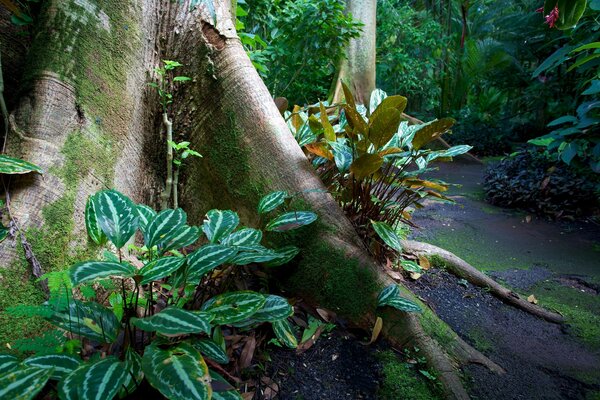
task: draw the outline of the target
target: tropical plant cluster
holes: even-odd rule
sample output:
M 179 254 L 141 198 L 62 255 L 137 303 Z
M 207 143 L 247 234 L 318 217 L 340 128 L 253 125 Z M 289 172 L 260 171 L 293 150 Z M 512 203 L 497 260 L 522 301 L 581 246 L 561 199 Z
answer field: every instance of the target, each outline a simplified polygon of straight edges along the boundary
M 297 342 L 288 319 L 294 311 L 286 299 L 279 296 L 250 291 L 231 291 L 231 282 L 242 266 L 252 263 L 273 267 L 285 264 L 296 256 L 299 250 L 293 246 L 271 249 L 264 246 L 263 232 L 289 231 L 314 222 L 318 216 L 309 211 L 290 211 L 270 218 L 263 230 L 239 226 L 239 216 L 230 210 L 210 210 L 201 226 L 188 226 L 186 213 L 180 209 L 167 209 L 158 213 L 145 205 L 135 204 L 127 197 L 112 189 L 91 196 L 86 204 L 85 223 L 90 240 L 106 249 L 102 259 L 79 262 L 64 271 L 45 274 L 50 290 L 49 300 L 40 306 L 18 306 L 9 311 L 15 315 L 41 317 L 58 329 L 60 345 L 37 349 L 38 353 L 23 360 L 12 354 L 0 355 L 0 398 L 30 399 L 41 393 L 56 393 L 62 399 L 109 399 L 141 392 L 154 397 L 161 395 L 170 399 L 240 399 L 238 392 L 215 370 L 215 366 L 230 362 L 223 333 L 233 329 L 247 329 L 266 323 L 270 324 L 280 343 L 295 349 Z M 261 199 L 257 212 L 267 217 L 290 197 L 284 192 L 274 192 Z M 140 248 L 132 244 L 136 235 L 144 238 Z

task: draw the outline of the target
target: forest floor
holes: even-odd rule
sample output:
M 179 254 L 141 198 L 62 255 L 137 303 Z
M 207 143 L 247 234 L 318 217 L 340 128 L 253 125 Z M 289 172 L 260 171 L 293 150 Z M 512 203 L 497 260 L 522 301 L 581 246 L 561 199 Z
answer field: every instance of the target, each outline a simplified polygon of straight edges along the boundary
M 470 365 L 462 371 L 472 399 L 549 399 L 600 400 L 600 226 L 592 223 L 550 221 L 522 212 L 494 207 L 484 202 L 482 184 L 485 166 L 454 163 L 445 165 L 442 171 L 429 176 L 462 185 L 453 187 L 448 194 L 457 204 L 430 203 L 414 214 L 414 221 L 420 228 L 412 231 L 413 238 L 447 249 L 514 290 L 526 296 L 533 294 L 540 304 L 563 314 L 568 322 L 561 326 L 547 322 L 501 302 L 485 291 L 458 279 L 439 266 L 428 271 L 418 280 L 407 283 L 426 303 L 464 339 L 504 368 L 508 372 L 500 377 L 477 365 Z M 369 346 L 358 343 L 366 337 L 356 337 L 339 328 L 329 335 L 324 335 L 307 351 L 299 355 L 286 350 L 273 350 L 266 374 L 277 381 L 278 399 L 320 399 L 324 398 L 351 399 L 433 399 L 439 396 L 434 380 L 429 382 L 419 364 L 418 349 L 404 349 L 401 355 L 385 349 L 385 343 Z

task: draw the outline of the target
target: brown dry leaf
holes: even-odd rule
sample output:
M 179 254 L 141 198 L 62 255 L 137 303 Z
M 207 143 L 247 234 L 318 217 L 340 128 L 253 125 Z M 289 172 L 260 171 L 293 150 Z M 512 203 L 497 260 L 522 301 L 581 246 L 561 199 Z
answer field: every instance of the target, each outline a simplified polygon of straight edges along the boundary
M 538 304 L 538 300 L 533 294 L 531 295 L 527 298 L 527 301 L 533 304 Z
M 426 256 L 422 255 L 419 255 L 418 258 L 420 267 L 424 270 L 429 270 L 431 266 L 429 261 Z
M 418 280 L 422 275 L 422 274 L 415 272 L 410 272 L 410 275 L 411 279 L 416 280 Z
M 334 319 L 335 315 L 334 313 L 328 310 L 321 308 L 316 308 L 316 311 L 321 318 L 325 321 L 327 322 L 331 322 Z
M 527 215 L 525 219 L 526 222 L 529 223 L 530 223 L 532 219 L 531 215 Z
M 279 391 L 279 387 L 277 383 L 272 380 L 271 378 L 264 376 L 260 379 L 262 383 L 267 386 L 265 390 L 263 391 L 263 395 L 262 399 L 266 400 L 270 400 L 273 399 L 277 396 Z
M 367 344 L 371 344 L 374 343 L 377 339 L 382 329 L 383 325 L 383 320 L 381 317 L 377 317 L 372 333 L 371 339 L 369 343 Z
M 254 398 L 255 392 L 245 392 L 247 393 L 242 393 L 241 395 L 243 399 L 244 400 L 252 400 Z
M 243 369 L 248 368 L 251 364 L 256 347 L 256 340 L 254 333 L 250 336 L 249 336 L 242 350 L 240 357 L 240 368 Z
M 395 271 L 390 269 L 385 269 L 385 272 L 393 279 L 397 281 L 403 281 L 404 279 L 402 276 L 402 275 Z

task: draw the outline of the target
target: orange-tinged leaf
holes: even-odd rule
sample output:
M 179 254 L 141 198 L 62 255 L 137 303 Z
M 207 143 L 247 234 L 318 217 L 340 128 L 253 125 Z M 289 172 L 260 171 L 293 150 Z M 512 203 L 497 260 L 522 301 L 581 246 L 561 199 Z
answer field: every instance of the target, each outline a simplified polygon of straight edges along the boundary
M 402 217 L 406 219 L 407 220 L 413 219 L 412 218 L 412 214 L 410 214 L 410 213 L 406 211 L 402 211 Z
M 403 184 L 412 188 L 420 187 L 424 187 L 440 191 L 447 191 L 449 186 L 426 180 L 414 179 L 407 179 L 403 181 Z
M 320 156 L 329 160 L 333 160 L 335 158 L 334 157 L 333 153 L 329 150 L 329 146 L 326 143 L 320 142 L 316 143 L 311 143 L 305 146 L 306 149 L 313 154 Z
M 429 270 L 431 266 L 429 260 L 423 255 L 419 255 L 418 258 L 420 267 L 424 270 Z
M 383 158 L 377 154 L 371 154 L 367 153 L 362 155 L 351 164 L 350 170 L 354 175 L 356 179 L 361 180 L 365 178 L 374 173 L 380 169 L 383 163 Z
M 336 135 L 333 127 L 329 121 L 328 118 L 327 112 L 322 102 L 320 102 L 320 117 L 321 125 L 323 126 L 325 139 L 328 141 L 336 141 Z
M 413 139 L 412 144 L 413 148 L 417 150 L 437 138 L 441 136 L 445 133 L 453 126 L 456 121 L 451 118 L 443 118 L 441 119 L 432 121 L 417 131 Z
M 383 320 L 381 317 L 377 317 L 372 333 L 371 339 L 369 343 L 367 344 L 370 344 L 374 343 L 377 339 L 382 329 L 383 325 Z
M 435 197 L 444 200 L 452 201 L 451 199 L 437 192 L 431 190 L 427 190 L 426 193 L 433 197 Z
M 293 109 L 293 112 L 291 117 L 292 121 L 292 124 L 296 130 L 297 131 L 301 128 L 304 123 L 301 116 L 299 114 L 301 110 L 301 106 L 295 105 Z
M 533 294 L 531 295 L 527 298 L 527 301 L 533 304 L 538 304 L 538 301 L 536 297 Z
M 376 149 L 378 149 L 387 143 L 396 133 L 401 120 L 401 114 L 396 108 L 389 108 L 382 112 L 378 113 L 371 118 L 369 124 L 368 139 L 374 144 Z

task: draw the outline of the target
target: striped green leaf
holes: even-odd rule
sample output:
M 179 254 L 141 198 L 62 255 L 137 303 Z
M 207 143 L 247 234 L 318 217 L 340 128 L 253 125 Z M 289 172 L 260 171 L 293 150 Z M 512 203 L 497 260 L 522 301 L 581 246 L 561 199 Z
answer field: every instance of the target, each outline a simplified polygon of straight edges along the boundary
M 78 388 L 78 398 L 81 400 L 99 400 L 112 399 L 119 391 L 126 380 L 128 373 L 126 366 L 115 357 L 109 357 L 90 365 L 84 372 L 81 377 L 80 385 Z
M 85 373 L 92 365 L 88 363 L 82 363 L 77 369 L 73 371 L 60 381 L 57 388 L 58 395 L 61 400 L 79 400 L 78 389 L 82 386 Z
M 174 232 L 179 228 L 185 225 L 187 221 L 187 214 L 181 209 L 169 209 L 159 212 L 148 224 L 144 233 L 144 240 L 147 247 L 150 248 L 158 244 L 161 239 Z
M 120 263 L 105 261 L 86 261 L 75 264 L 70 268 L 69 273 L 71 281 L 74 286 L 85 282 L 97 279 L 106 278 L 110 276 L 131 277 L 136 273 L 135 267 L 125 263 Z
M 81 359 L 71 355 L 59 353 L 60 354 L 49 354 L 30 357 L 22 362 L 26 366 L 52 370 L 51 379 L 59 380 L 63 378 L 79 367 L 81 363 Z
M 286 246 L 273 251 L 279 256 L 275 259 L 264 264 L 269 267 L 275 267 L 287 264 L 300 253 L 300 249 L 294 246 Z
M 139 217 L 139 225 L 140 229 L 144 234 L 146 231 L 146 229 L 149 223 L 157 216 L 157 212 L 151 208 L 143 204 L 139 204 L 136 206 Z
M 10 232 L 11 231 L 7 228 L 0 222 L 0 243 L 5 240 L 8 236 Z
M 352 150 L 346 143 L 342 142 L 330 142 L 335 163 L 337 168 L 340 173 L 344 174 L 349 171 L 350 166 L 353 161 L 353 157 Z
M 297 348 L 298 344 L 293 330 L 290 324 L 287 319 L 283 319 L 278 321 L 273 322 L 272 325 L 274 332 L 279 341 L 288 347 L 293 349 Z
M 422 272 L 422 268 L 414 261 L 410 260 L 402 260 L 401 263 L 403 269 L 409 272 L 421 273 Z
M 177 257 L 163 257 L 149 263 L 139 270 L 139 274 L 143 277 L 140 283 L 144 285 L 157 280 L 167 277 L 182 267 L 186 260 L 185 258 Z
M 208 312 L 214 316 L 213 325 L 220 325 L 229 324 L 242 321 L 250 317 L 264 306 L 266 300 L 264 296 L 258 293 L 250 291 L 240 291 L 221 294 L 212 298 L 203 304 L 202 310 Z
M 289 196 L 286 191 L 277 191 L 269 194 L 263 197 L 260 201 L 258 207 L 258 213 L 261 214 L 267 213 L 275 209 L 284 203 L 284 202 Z
M 229 262 L 235 265 L 247 265 L 251 263 L 261 263 L 265 262 L 272 261 L 281 257 L 276 253 L 270 249 L 264 248 L 264 250 L 256 252 L 257 251 L 247 252 L 241 252 L 234 256 Z
M 201 354 L 207 358 L 211 359 L 221 364 L 229 364 L 229 359 L 227 355 L 220 345 L 216 343 L 211 339 L 201 338 L 191 342 L 192 346 L 198 350 Z
M 240 394 L 227 380 L 217 373 L 211 370 L 210 371 L 210 375 L 212 379 L 211 383 L 212 391 L 212 400 L 243 400 Z
M 96 196 L 90 196 L 87 201 L 85 211 L 85 223 L 87 232 L 89 237 L 96 243 L 100 245 L 105 244 L 108 239 L 102 230 L 97 220 L 95 207 L 95 203 L 93 199 Z
M 423 312 L 420 306 L 413 302 L 400 296 L 400 289 L 398 285 L 393 284 L 383 289 L 378 298 L 378 307 L 386 306 L 390 306 L 397 309 L 401 311 L 410 312 Z
M 188 277 L 191 279 L 198 279 L 208 272 L 229 261 L 237 252 L 236 248 L 215 244 L 208 244 L 200 248 L 187 256 L 188 268 Z
M 199 228 L 185 225 L 178 228 L 170 233 L 166 235 L 162 238 L 156 243 L 160 252 L 164 253 L 170 250 L 177 250 L 190 245 L 197 241 L 200 235 Z
M 52 373 L 52 370 L 41 369 L 34 367 L 27 367 L 18 369 L 4 374 L 0 376 L 0 399 L 21 400 L 26 400 L 33 399 L 41 390 L 49 379 Z
M 307 225 L 313 222 L 317 219 L 317 215 L 315 213 L 306 211 L 298 211 L 296 212 L 290 212 L 283 214 L 269 222 L 266 227 L 266 231 L 286 231 L 298 228 L 302 226 Z
M 137 209 L 131 200 L 122 194 L 114 190 L 107 190 L 97 193 L 93 198 L 94 206 L 97 222 L 102 230 L 113 244 L 118 248 L 122 248 L 133 235 L 137 229 L 139 216 Z
M 147 346 L 142 359 L 142 367 L 147 380 L 156 389 L 161 392 L 163 396 L 171 400 L 208 400 L 211 396 L 210 377 L 208 368 L 200 353 L 189 344 L 184 342 L 164 350 L 156 345 Z
M 374 229 L 377 234 L 384 242 L 388 246 L 392 249 L 398 252 L 402 252 L 402 248 L 401 244 L 400 239 L 394 230 L 391 226 L 384 222 L 378 222 L 371 220 L 371 223 Z
M 208 334 L 210 330 L 211 315 L 204 312 L 193 312 L 174 307 L 169 307 L 150 317 L 142 318 L 132 318 L 133 325 L 145 331 L 155 331 L 161 334 L 166 335 L 173 336 L 192 333 L 198 333 L 203 332 Z
M 39 173 L 43 173 L 42 169 L 36 165 L 23 160 L 11 157 L 4 155 L 0 155 L 0 174 L 23 174 L 35 171 Z
M 126 397 L 127 394 L 133 393 L 142 382 L 144 378 L 144 374 L 142 368 L 142 359 L 130 346 L 125 353 L 125 367 L 127 371 L 126 378 L 119 392 L 119 398 Z
M 202 226 L 202 229 L 211 243 L 215 243 L 232 233 L 239 224 L 239 216 L 235 212 L 228 210 L 216 210 L 216 209 L 208 212 Z
M 44 318 L 60 328 L 80 336 L 103 343 L 110 343 L 116 340 L 120 325 L 113 311 L 95 302 L 83 302 L 76 300 L 71 300 L 67 306 L 53 310 L 52 314 Z
M 0 375 L 1 375 L 10 371 L 14 369 L 18 366 L 19 362 L 18 358 L 12 355 L 6 354 L 0 354 Z
M 256 229 L 250 228 L 244 228 L 232 233 L 226 237 L 221 240 L 221 244 L 228 246 L 252 246 L 259 245 L 262 239 L 263 235 L 261 231 Z
M 261 322 L 273 322 L 284 319 L 293 315 L 293 308 L 285 298 L 274 295 L 268 295 L 262 308 L 255 313 L 252 317 L 253 320 Z

